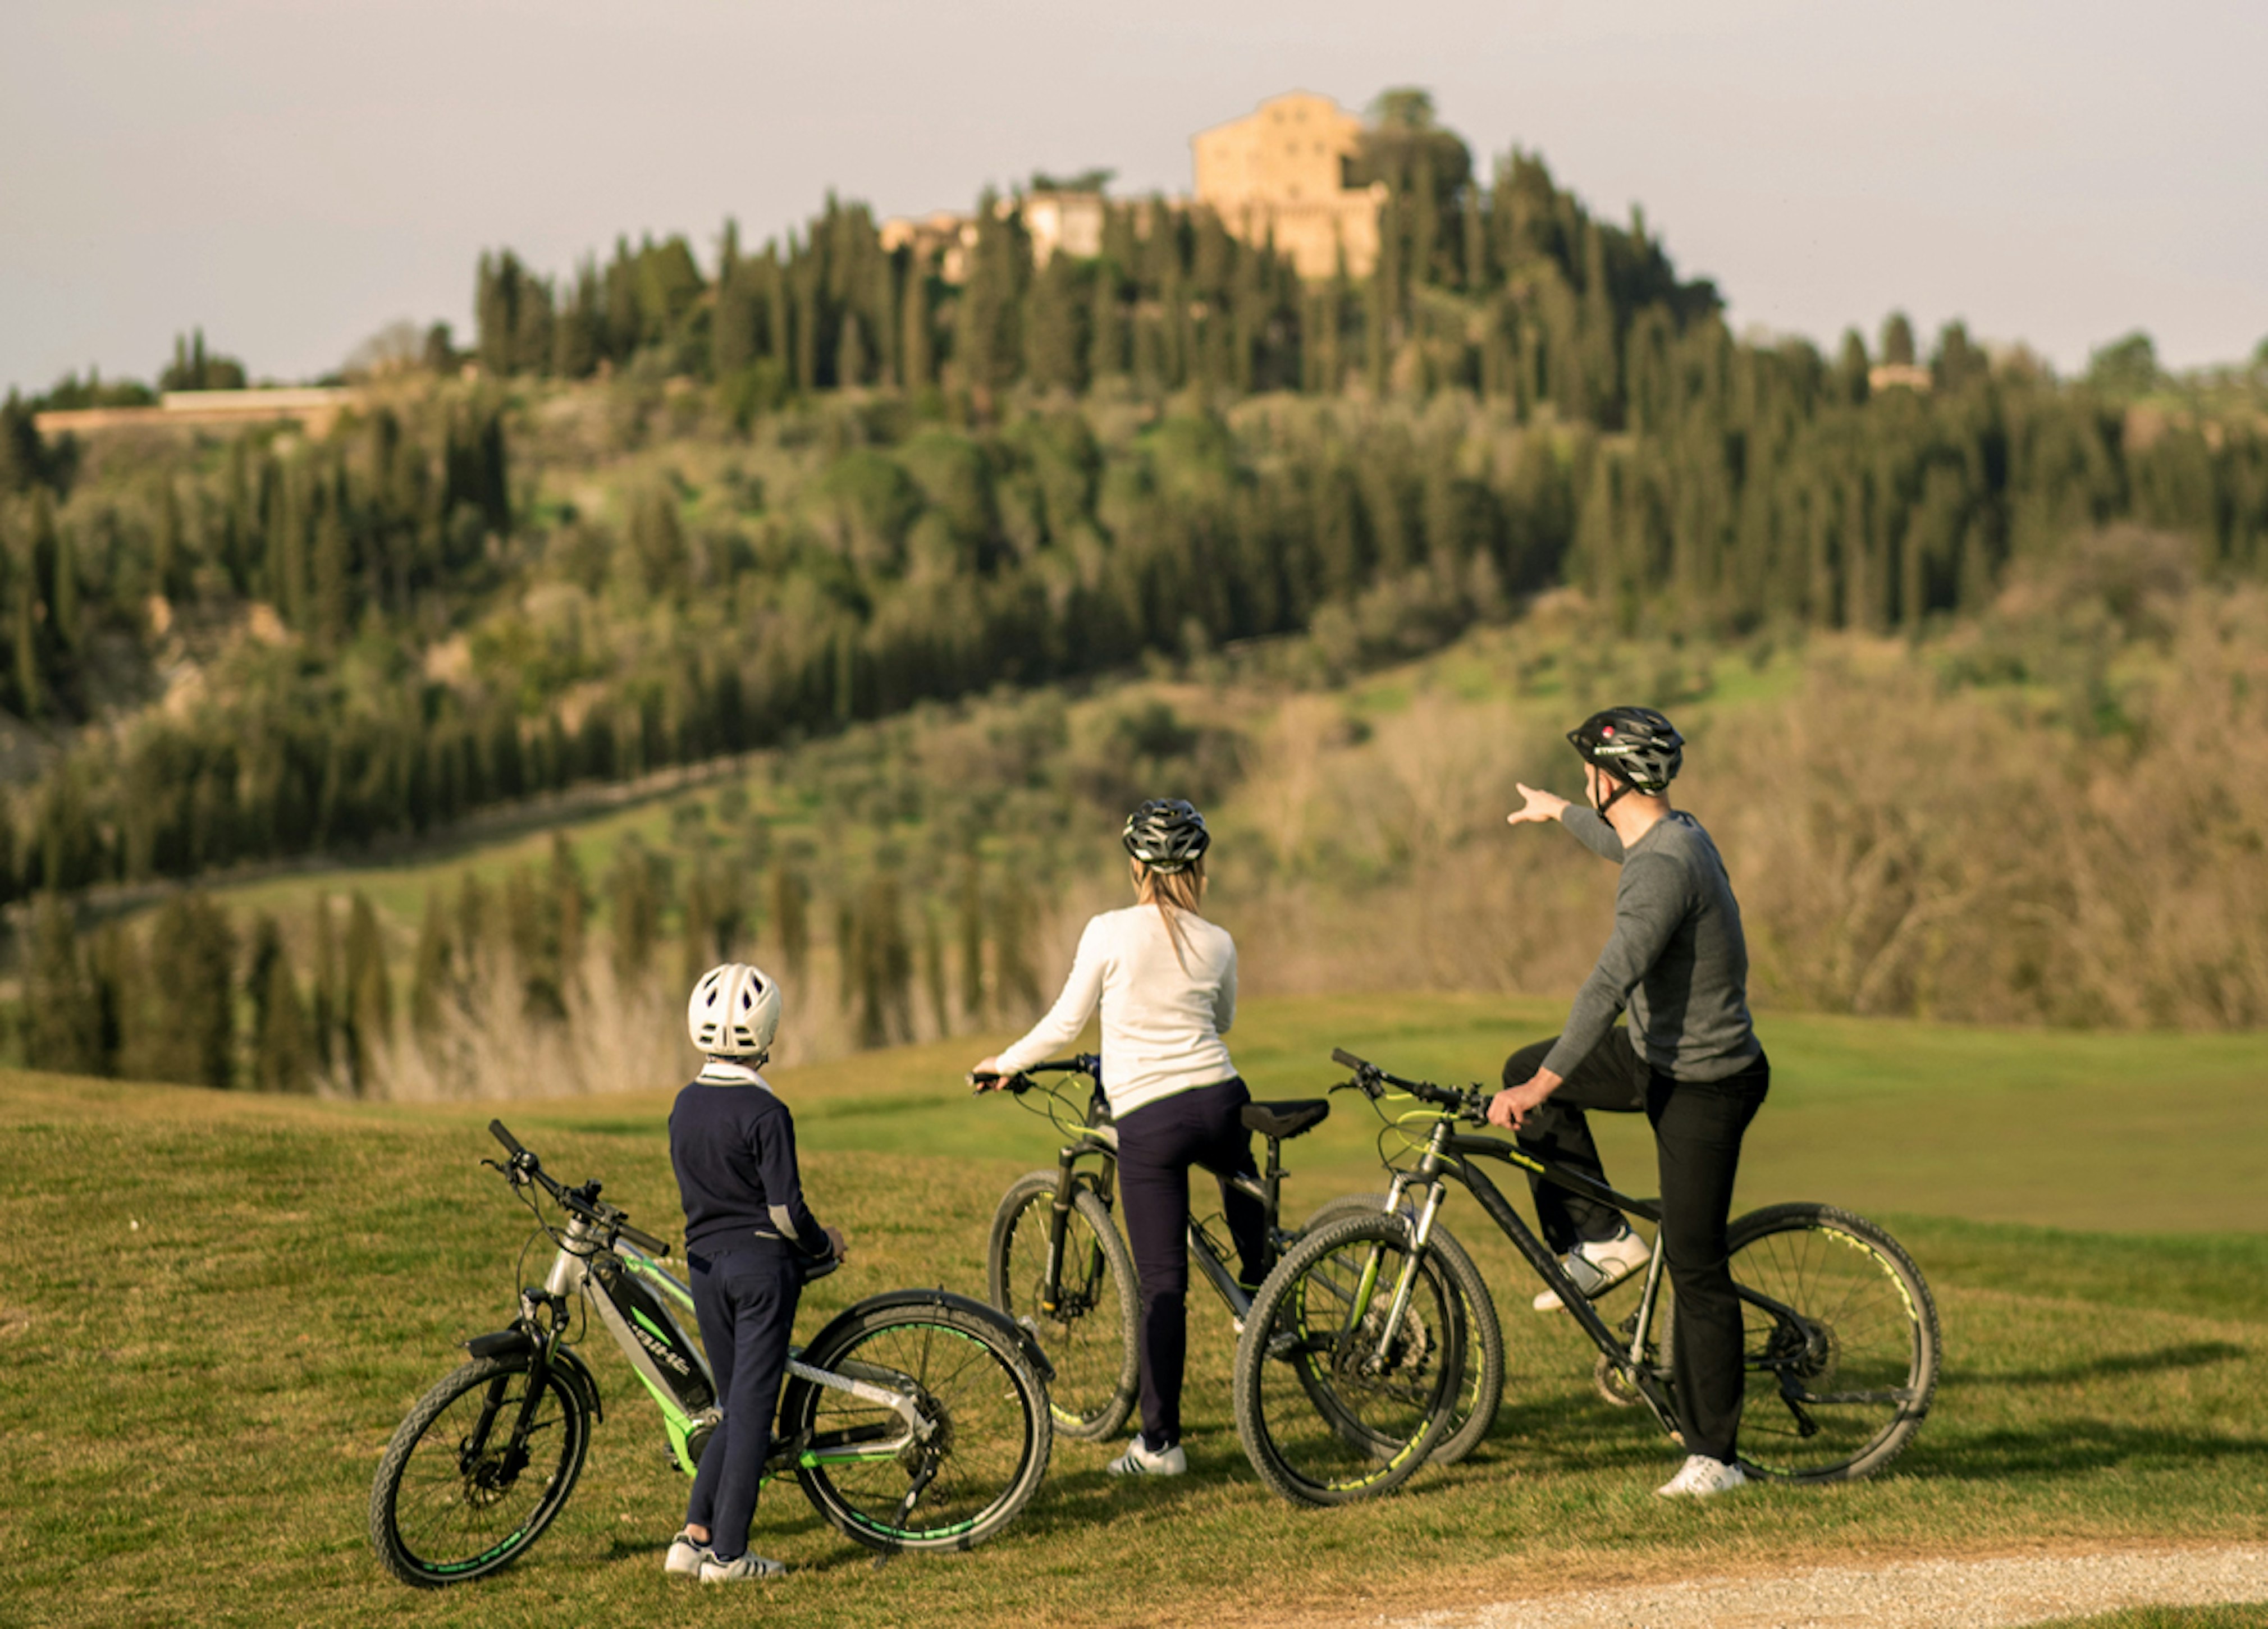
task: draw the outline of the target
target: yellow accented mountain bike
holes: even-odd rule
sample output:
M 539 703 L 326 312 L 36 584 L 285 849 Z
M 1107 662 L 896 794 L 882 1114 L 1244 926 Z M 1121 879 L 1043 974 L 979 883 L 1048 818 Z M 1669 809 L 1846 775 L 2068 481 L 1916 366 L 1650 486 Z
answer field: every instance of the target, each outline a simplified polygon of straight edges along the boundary
M 1251 1302 L 1234 1361 L 1234 1408 L 1241 1437 L 1254 1467 L 1275 1493 L 1300 1503 L 1332 1504 L 1385 1493 L 1412 1475 L 1451 1423 L 1459 1376 L 1434 1375 L 1429 1409 L 1410 1406 L 1406 1355 L 1432 1316 L 1440 1210 L 1451 1182 L 1467 1189 L 1598 1349 L 1594 1380 L 1609 1401 L 1647 1409 L 1673 1438 L 1679 1430 L 1669 1356 L 1675 1329 L 1662 1249 L 1654 1249 L 1636 1312 L 1611 1330 L 1476 1161 L 1498 1160 L 1659 1226 L 1660 1206 L 1526 1153 L 1509 1139 L 1459 1131 L 1461 1123 L 1484 1124 L 1488 1093 L 1402 1079 L 1340 1050 L 1332 1053 L 1352 1077 L 1333 1090 L 1359 1090 L 1375 1106 L 1395 1095 L 1417 1106 L 1388 1120 L 1406 1131 L 1407 1170 L 1388 1161 L 1404 1202 L 1388 1213 L 1339 1215 L 1291 1245 Z M 1918 1268 L 1885 1229 L 1823 1204 L 1781 1204 L 1740 1216 L 1730 1225 L 1731 1269 L 1744 1311 L 1746 1386 L 1741 1464 L 1750 1475 L 1802 1483 L 1862 1478 L 1894 1460 L 1926 1419 L 1939 1371 L 1940 1342 L 1934 1304 Z

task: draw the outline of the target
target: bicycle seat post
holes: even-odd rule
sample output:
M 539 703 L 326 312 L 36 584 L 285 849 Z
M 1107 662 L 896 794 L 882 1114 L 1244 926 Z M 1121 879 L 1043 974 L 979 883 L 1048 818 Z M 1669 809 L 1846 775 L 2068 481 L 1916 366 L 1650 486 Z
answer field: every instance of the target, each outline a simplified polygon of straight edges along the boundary
M 1276 1255 L 1275 1243 L 1281 1226 L 1280 1191 L 1285 1175 L 1281 1158 L 1282 1139 L 1270 1135 L 1266 1139 L 1266 1161 L 1262 1178 L 1263 1231 L 1267 1264 L 1272 1267 Z

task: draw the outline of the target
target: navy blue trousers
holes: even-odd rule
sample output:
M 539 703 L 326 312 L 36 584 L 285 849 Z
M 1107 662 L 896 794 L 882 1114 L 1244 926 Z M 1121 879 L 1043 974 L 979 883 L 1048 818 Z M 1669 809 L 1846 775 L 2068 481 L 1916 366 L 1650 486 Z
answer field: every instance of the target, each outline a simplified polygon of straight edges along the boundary
M 1184 1091 L 1143 1106 L 1115 1122 L 1119 1134 L 1118 1176 L 1123 1220 L 1138 1273 L 1140 1297 L 1139 1365 L 1144 1446 L 1160 1453 L 1181 1440 L 1180 1401 L 1185 1363 L 1190 1168 L 1202 1167 L 1219 1178 L 1224 1215 L 1239 1256 L 1244 1281 L 1256 1286 L 1265 1264 L 1265 1218 L 1261 1202 L 1229 1184 L 1233 1175 L 1257 1176 L 1249 1132 L 1241 1125 L 1241 1110 L 1251 1098 L 1240 1077 Z
M 686 1524 L 709 1529 L 711 1546 L 719 1560 L 732 1560 L 745 1552 L 771 1438 L 802 1281 L 801 1269 L 792 1257 L 781 1249 L 736 1249 L 712 1256 L 687 1251 L 700 1333 L 715 1379 L 723 1419 L 699 1460 L 689 1500 Z

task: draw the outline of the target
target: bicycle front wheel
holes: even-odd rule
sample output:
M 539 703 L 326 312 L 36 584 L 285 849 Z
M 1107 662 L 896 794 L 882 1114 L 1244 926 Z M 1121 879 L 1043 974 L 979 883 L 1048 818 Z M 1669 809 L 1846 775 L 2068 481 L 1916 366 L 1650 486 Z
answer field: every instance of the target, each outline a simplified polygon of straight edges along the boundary
M 1430 1453 L 1432 1463 L 1447 1465 L 1462 1460 L 1490 1434 L 1500 1407 L 1506 1359 L 1501 1323 L 1484 1279 L 1459 1240 L 1437 1220 L 1429 1240 L 1458 1295 L 1464 1332 L 1465 1371 L 1447 1423 Z M 1386 1205 L 1385 1194 L 1344 1196 L 1323 1204 L 1309 1220 L 1305 1231 L 1311 1233 L 1328 1221 L 1349 1215 L 1383 1214 Z
M 396 1578 L 416 1588 L 438 1588 L 483 1576 L 504 1567 L 531 1546 L 563 1508 L 582 1469 L 589 1441 L 589 1420 L 582 1396 L 559 1368 L 547 1368 L 540 1382 L 534 1379 L 532 1353 L 467 1362 L 427 1392 L 399 1426 L 380 1463 L 369 1504 L 369 1537 L 380 1560 Z M 523 1431 L 519 1423 L 532 1386 L 536 1393 Z
M 1908 1445 L 1927 1415 L 1940 1367 L 1940 1335 L 1934 1303 L 1918 1268 L 1889 1233 L 1861 1217 L 1820 1204 L 1790 1204 L 1768 1207 L 1735 1220 L 1729 1231 L 1731 1272 L 1742 1299 L 1747 1384 L 1741 1432 L 1742 1464 L 1752 1472 L 1795 1482 L 1822 1482 L 1861 1478 L 1884 1467 Z
M 857 1542 L 886 1551 L 964 1551 L 999 1531 L 1027 1504 L 1045 1474 L 1053 1441 L 1046 1384 L 1015 1339 L 974 1304 L 937 1301 L 851 1308 L 802 1354 L 812 1367 L 909 1400 L 917 1425 L 894 1405 L 814 1382 L 795 1381 L 783 1404 L 783 1427 L 803 1444 L 798 1478 L 816 1508 Z
M 1283 1498 L 1317 1506 L 1346 1502 L 1391 1491 L 1424 1463 L 1449 1420 L 1464 1374 L 1463 1322 L 1455 1289 L 1433 1250 L 1414 1251 L 1406 1219 L 1383 1213 L 1348 1215 L 1307 1235 L 1286 1253 L 1256 1295 L 1234 1358 L 1234 1411 L 1242 1445 L 1263 1481 Z
M 996 1212 L 987 1253 L 989 1299 L 995 1307 L 1033 1332 L 1056 1370 L 1048 1391 L 1055 1429 L 1066 1437 L 1089 1441 L 1111 1441 L 1124 1426 L 1137 1399 L 1138 1296 L 1134 1265 L 1107 1205 L 1084 1185 L 1075 1190 L 1054 1283 L 1049 1283 L 1049 1232 L 1059 1182 L 1058 1172 L 1032 1171 L 1012 1186 Z

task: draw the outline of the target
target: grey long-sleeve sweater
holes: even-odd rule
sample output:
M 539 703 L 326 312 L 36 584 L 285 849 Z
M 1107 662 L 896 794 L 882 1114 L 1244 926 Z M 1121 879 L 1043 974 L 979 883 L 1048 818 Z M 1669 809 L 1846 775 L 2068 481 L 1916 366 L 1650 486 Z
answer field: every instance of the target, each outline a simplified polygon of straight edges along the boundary
M 1717 850 L 1701 824 L 1680 811 L 1666 816 L 1626 850 L 1610 826 L 1592 810 L 1572 804 L 1560 817 L 1568 832 L 1595 852 L 1621 865 L 1614 932 L 1573 1003 L 1567 1024 L 1542 1065 L 1564 1078 L 1596 1046 L 1627 1005 L 1632 1043 L 1653 1068 L 1681 1080 L 1705 1082 L 1734 1075 L 1760 1053 L 1744 996 L 1748 959 L 1739 909 Z

